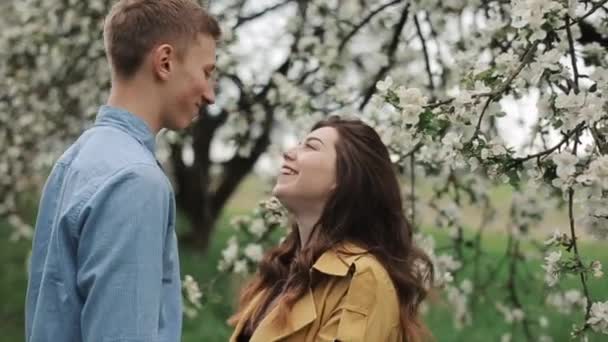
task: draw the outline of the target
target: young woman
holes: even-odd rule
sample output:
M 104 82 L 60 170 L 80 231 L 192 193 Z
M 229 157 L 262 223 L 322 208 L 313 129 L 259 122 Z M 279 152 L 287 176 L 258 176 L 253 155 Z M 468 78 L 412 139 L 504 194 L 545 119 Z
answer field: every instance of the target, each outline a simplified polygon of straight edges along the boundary
M 427 256 L 413 245 L 412 232 L 404 215 L 399 184 L 387 150 L 377 133 L 369 126 L 358 120 L 346 120 L 335 116 L 317 123 L 302 143 L 284 154 L 284 162 L 273 193 L 289 211 L 294 220 L 291 232 L 281 245 L 266 254 L 254 279 L 243 291 L 238 311 L 230 320 L 236 327 L 230 342 L 315 341 L 361 341 L 374 342 L 421 341 L 428 335 L 418 316 L 419 305 L 426 295 L 426 288 L 432 278 L 432 266 Z

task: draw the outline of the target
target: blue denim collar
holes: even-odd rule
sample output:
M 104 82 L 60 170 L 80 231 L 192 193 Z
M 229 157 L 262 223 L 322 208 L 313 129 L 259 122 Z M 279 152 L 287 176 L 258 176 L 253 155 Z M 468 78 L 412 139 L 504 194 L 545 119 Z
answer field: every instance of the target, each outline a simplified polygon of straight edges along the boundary
M 141 118 L 126 110 L 106 105 L 100 107 L 94 126 L 108 126 L 118 128 L 126 132 L 137 140 L 149 150 L 153 155 L 155 152 L 155 136 L 145 121 Z

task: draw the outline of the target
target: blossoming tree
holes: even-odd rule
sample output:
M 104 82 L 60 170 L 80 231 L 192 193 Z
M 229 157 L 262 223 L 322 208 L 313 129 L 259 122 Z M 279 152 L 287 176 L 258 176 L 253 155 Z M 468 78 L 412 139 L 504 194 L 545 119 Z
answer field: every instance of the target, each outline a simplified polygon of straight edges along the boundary
M 175 181 L 179 205 L 193 223 L 196 238 L 204 242 L 226 201 L 269 146 L 278 146 L 285 132 L 300 132 L 328 113 L 355 113 L 378 129 L 403 177 L 408 216 L 416 228 L 422 227 L 422 213 L 433 212 L 435 226 L 450 233 L 449 249 L 440 248 L 432 237 L 417 229 L 417 241 L 433 259 L 437 272 L 435 281 L 453 307 L 455 325 L 468 325 L 474 321 L 474 309 L 497 273 L 507 270 L 508 296 L 492 302 L 506 321 L 520 328 L 528 340 L 548 340 L 537 328 L 546 325 L 546 319 L 529 311 L 522 302 L 523 282 L 536 280 L 547 287 L 547 303 L 566 313 L 575 310 L 584 314 L 572 335 L 585 338 L 590 332 L 608 334 L 608 302 L 605 294 L 591 293 L 589 283 L 603 276 L 600 261 L 585 259 L 581 239 L 608 236 L 608 160 L 607 91 L 608 1 L 537 0 L 495 1 L 465 0 L 360 0 L 296 0 L 268 1 L 224 0 L 209 2 L 211 12 L 218 14 L 225 33 L 219 57 L 218 104 L 206 110 L 188 133 L 164 133 L 159 154 Z M 20 209 L 21 195 L 41 185 L 46 169 L 65 145 L 91 122 L 97 106 L 105 100 L 110 83 L 100 35 L 103 18 L 111 1 L 26 0 L 3 6 L 0 39 L 0 170 L 0 211 L 16 228 L 14 237 L 27 236 L 32 232 Z M 284 224 L 284 215 L 276 201 L 270 200 L 248 217 L 234 219 L 239 232 L 229 243 L 219 269 L 244 274 L 253 271 L 265 248 L 277 243 L 277 232 Z M 507 226 L 508 246 L 499 264 L 484 262 L 483 236 L 495 212 L 489 190 L 502 183 L 514 188 Z M 527 275 L 520 265 L 531 257 L 523 246 L 535 243 L 534 231 L 547 212 L 560 208 L 567 212 L 565 225 L 538 247 L 544 258 L 543 276 Z M 534 99 L 534 111 L 527 112 L 520 126 L 503 127 L 507 105 L 520 98 Z M 481 218 L 476 228 L 464 222 L 461 207 L 477 207 Z M 580 290 L 559 291 L 559 284 L 567 274 L 577 277 Z M 188 278 L 189 297 L 197 306 L 202 296 L 195 282 Z M 228 156 L 213 156 L 213 146 L 230 146 Z M 421 181 L 432 186 L 430 194 L 422 194 Z M 512 142 L 514 134 L 524 138 L 518 145 Z

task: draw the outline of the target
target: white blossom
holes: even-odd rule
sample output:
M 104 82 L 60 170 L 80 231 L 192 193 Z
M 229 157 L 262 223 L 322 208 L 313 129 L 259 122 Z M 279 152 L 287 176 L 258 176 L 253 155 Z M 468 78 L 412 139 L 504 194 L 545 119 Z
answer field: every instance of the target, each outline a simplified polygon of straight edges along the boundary
M 576 166 L 578 159 L 574 154 L 567 152 L 563 152 L 553 156 L 552 160 L 554 161 L 557 166 L 557 173 L 558 177 L 564 181 L 566 180 L 576 172 Z
M 187 297 L 190 303 L 194 305 L 197 309 L 201 307 L 201 303 L 200 301 L 202 297 L 202 293 L 200 289 L 198 284 L 191 275 L 186 275 L 182 284 L 183 289 L 186 291 Z
M 560 265 L 559 263 L 562 255 L 561 251 L 551 251 L 545 258 L 545 263 L 543 266 L 546 272 L 545 275 L 545 281 L 548 286 L 552 287 L 557 283 L 559 279 L 560 269 Z
M 250 232 L 254 235 L 259 238 L 268 230 L 265 223 L 263 219 L 259 218 L 254 220 L 253 220 L 249 226 L 249 232 Z
M 237 260 L 234 264 L 234 273 L 242 275 L 246 275 L 249 271 L 248 265 L 247 264 L 247 260 L 243 259 L 239 260 Z
M 544 245 L 547 246 L 557 246 L 563 243 L 568 244 L 570 242 L 569 238 L 565 233 L 561 233 L 559 230 L 555 230 L 552 234 L 548 239 L 544 241 Z
M 608 156 L 604 155 L 592 161 L 589 165 L 588 169 L 581 175 L 577 177 L 577 181 L 584 184 L 592 185 L 596 185 L 604 189 L 608 189 Z
M 229 239 L 227 247 L 221 253 L 223 258 L 218 266 L 219 271 L 223 271 L 229 269 L 234 263 L 238 257 L 239 249 L 238 242 L 236 236 L 234 236 Z
M 528 26 L 535 31 L 539 30 L 546 20 L 546 14 L 563 8 L 559 3 L 547 0 L 514 0 L 512 3 L 512 11 L 514 18 L 512 26 L 516 28 L 521 28 Z M 538 39 L 544 38 L 544 36 L 539 36 Z
M 596 260 L 592 262 L 591 266 L 593 274 L 593 276 L 597 278 L 601 278 L 603 276 L 602 265 L 600 261 Z
M 468 279 L 464 279 L 462 282 L 460 287 L 463 292 L 463 293 L 468 294 L 470 295 L 473 291 L 473 283 Z
M 469 298 L 467 294 L 455 287 L 449 286 L 447 289 L 447 298 L 450 303 L 453 310 L 454 318 L 454 325 L 458 330 L 472 323 L 472 319 L 470 311 L 468 308 L 468 304 Z
M 570 314 L 575 311 L 580 311 L 585 309 L 587 304 L 586 298 L 584 296 L 579 290 L 575 289 L 571 289 L 564 292 L 558 292 L 549 294 L 546 300 L 547 304 L 555 308 L 559 312 L 563 314 Z
M 418 123 L 420 114 L 422 110 L 422 106 L 426 105 L 427 98 L 422 95 L 421 91 L 417 88 L 407 88 L 403 86 L 399 86 L 396 90 L 396 93 L 399 99 L 399 104 L 402 110 L 402 123 L 414 125 Z
M 517 307 L 510 308 L 499 302 L 496 305 L 497 310 L 501 312 L 503 315 L 506 323 L 513 324 L 513 323 L 522 321 L 524 319 L 525 315 L 524 311 L 521 308 Z
M 383 80 L 377 82 L 376 87 L 380 92 L 384 93 L 388 91 L 393 85 L 393 81 L 392 77 L 388 76 Z
M 263 257 L 263 249 L 261 245 L 257 244 L 249 244 L 245 247 L 244 252 L 244 254 L 250 259 L 254 262 L 256 262 L 256 263 L 261 261 Z
M 608 301 L 604 302 L 597 302 L 592 304 L 589 318 L 587 321 L 588 324 L 590 324 L 592 329 L 597 332 L 601 332 L 603 334 L 608 334 Z
M 462 135 L 455 132 L 449 132 L 443 137 L 441 142 L 443 143 L 445 147 L 456 148 L 462 148 L 462 142 L 461 144 Z

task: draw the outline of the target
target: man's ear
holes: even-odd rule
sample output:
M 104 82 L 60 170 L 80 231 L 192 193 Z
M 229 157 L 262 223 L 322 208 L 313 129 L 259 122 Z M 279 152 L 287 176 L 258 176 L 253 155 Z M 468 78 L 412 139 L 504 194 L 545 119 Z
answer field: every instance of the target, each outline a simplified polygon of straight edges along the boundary
M 171 45 L 167 44 L 163 44 L 156 47 L 153 51 L 153 68 L 155 76 L 162 80 L 166 80 L 169 78 L 173 68 L 173 62 L 175 55 L 174 49 Z

